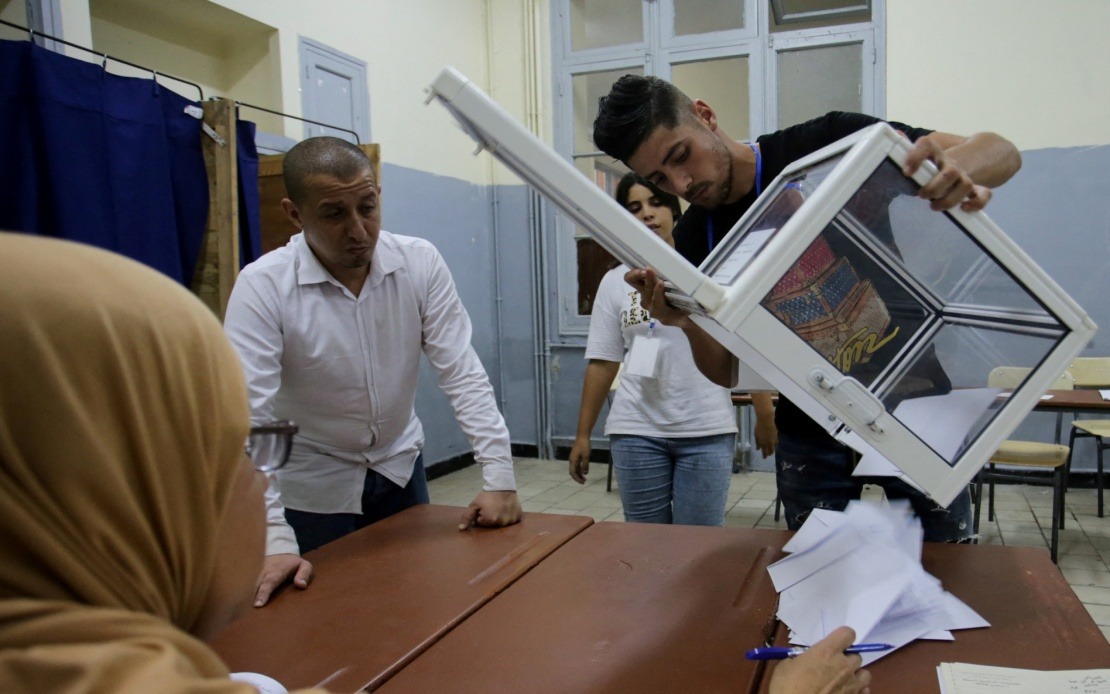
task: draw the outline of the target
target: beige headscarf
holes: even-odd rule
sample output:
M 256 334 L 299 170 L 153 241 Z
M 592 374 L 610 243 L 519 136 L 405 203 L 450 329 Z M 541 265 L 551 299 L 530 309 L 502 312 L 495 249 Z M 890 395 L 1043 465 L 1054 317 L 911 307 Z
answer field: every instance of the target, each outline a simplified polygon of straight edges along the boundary
M 248 408 L 240 366 L 215 317 L 187 291 L 155 271 L 111 253 L 68 242 L 0 233 L 0 664 L 0 691 L 253 691 L 228 681 L 226 667 L 204 644 L 185 633 L 195 626 L 214 575 L 214 533 L 230 496 L 248 426 Z

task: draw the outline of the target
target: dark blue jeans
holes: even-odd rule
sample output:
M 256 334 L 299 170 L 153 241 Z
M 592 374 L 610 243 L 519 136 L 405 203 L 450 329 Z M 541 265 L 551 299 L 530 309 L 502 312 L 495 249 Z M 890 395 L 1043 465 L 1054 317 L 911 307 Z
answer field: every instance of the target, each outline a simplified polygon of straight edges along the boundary
M 941 507 L 921 492 L 896 477 L 851 477 L 857 459 L 857 454 L 828 435 L 820 438 L 796 437 L 780 432 L 776 455 L 776 478 L 778 491 L 789 530 L 798 530 L 813 508 L 843 510 L 851 499 L 859 499 L 864 485 L 875 485 L 883 488 L 888 499 L 907 499 L 922 523 L 925 541 L 958 543 L 972 537 L 972 505 L 969 491 L 965 488 L 949 507 Z
M 375 471 L 368 469 L 362 496 L 362 514 L 343 513 L 325 514 L 308 512 L 285 508 L 285 517 L 295 533 L 301 553 L 307 552 L 415 505 L 429 503 L 428 486 L 421 452 L 416 459 L 412 476 L 406 486 L 402 488 Z

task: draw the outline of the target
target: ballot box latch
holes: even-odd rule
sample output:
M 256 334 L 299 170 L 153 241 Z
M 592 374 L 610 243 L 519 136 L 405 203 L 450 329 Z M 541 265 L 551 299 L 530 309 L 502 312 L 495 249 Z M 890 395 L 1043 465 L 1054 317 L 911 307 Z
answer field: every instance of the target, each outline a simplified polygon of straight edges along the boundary
M 885 433 L 883 421 L 888 415 L 884 406 L 878 398 L 854 378 L 817 367 L 810 372 L 809 381 L 819 392 L 836 405 L 835 409 L 845 421 L 850 423 L 858 430 L 864 427 L 874 435 L 880 436 Z

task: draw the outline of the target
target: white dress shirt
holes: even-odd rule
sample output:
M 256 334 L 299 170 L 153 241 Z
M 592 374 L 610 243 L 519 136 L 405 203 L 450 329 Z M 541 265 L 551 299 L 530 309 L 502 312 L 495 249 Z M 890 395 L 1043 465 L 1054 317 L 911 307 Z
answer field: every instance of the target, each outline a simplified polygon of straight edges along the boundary
M 225 330 L 242 361 L 248 386 L 252 425 L 287 418 L 300 426 L 288 464 L 272 476 L 267 496 L 268 528 L 267 554 L 298 551 L 294 534 L 284 519 L 284 506 L 314 513 L 361 513 L 361 495 L 368 468 L 403 486 L 407 484 L 424 441 L 422 427 L 414 411 L 420 353 L 426 354 L 482 469 L 485 491 L 515 490 L 509 435 L 485 370 L 471 344 L 472 327 L 444 261 L 431 242 L 381 231 L 365 284 L 357 297 L 325 270 L 300 233 L 292 237 L 289 243 L 244 268 L 232 291 L 225 317 Z

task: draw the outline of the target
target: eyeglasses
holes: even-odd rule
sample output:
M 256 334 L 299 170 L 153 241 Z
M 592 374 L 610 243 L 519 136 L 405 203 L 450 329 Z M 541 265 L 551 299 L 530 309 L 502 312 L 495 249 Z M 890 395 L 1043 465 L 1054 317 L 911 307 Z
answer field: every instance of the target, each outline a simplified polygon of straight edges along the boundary
M 298 430 L 298 426 L 290 421 L 275 421 L 263 425 L 252 427 L 245 445 L 245 451 L 250 458 L 255 469 L 264 472 L 271 472 L 280 468 L 287 462 L 291 449 L 293 436 Z

